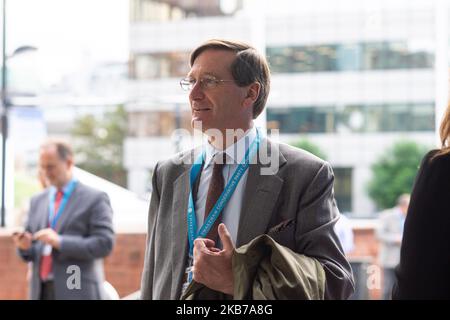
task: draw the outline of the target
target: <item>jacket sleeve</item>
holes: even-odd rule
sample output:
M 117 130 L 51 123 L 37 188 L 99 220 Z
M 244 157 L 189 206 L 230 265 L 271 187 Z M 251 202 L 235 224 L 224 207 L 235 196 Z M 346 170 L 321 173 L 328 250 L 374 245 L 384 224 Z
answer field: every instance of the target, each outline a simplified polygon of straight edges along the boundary
M 18 250 L 16 251 L 19 256 L 20 257 L 26 262 L 31 262 L 36 260 L 36 243 L 32 243 L 32 246 L 27 250 L 16 249 Z
M 59 251 L 58 258 L 61 259 L 72 258 L 84 260 L 88 260 L 105 257 L 111 253 L 114 242 L 114 234 L 112 220 L 112 210 L 109 199 L 106 193 L 101 193 L 92 206 L 91 211 L 89 224 L 90 234 L 86 237 L 75 235 L 61 235 L 61 245 Z
M 39 246 L 38 241 L 32 241 L 32 243 L 31 247 L 27 250 L 16 249 L 16 253 L 26 262 L 28 262 L 37 261 L 38 255 L 37 256 L 37 251 Z M 36 203 L 35 197 L 30 200 L 30 206 L 29 211 L 27 216 L 27 220 L 25 223 L 25 230 L 31 233 L 33 233 L 33 232 L 30 226 L 30 216 L 31 215 L 35 207 Z
M 450 156 L 446 155 L 435 158 L 430 162 L 431 153 L 425 157 L 417 176 L 411 196 L 411 200 L 406 217 L 399 264 L 396 269 L 396 280 L 393 291 L 393 299 L 450 299 L 450 294 L 450 242 L 447 234 L 450 229 L 450 204 L 449 200 L 450 180 Z
M 263 234 L 244 245 L 235 249 L 232 259 L 232 268 L 234 276 L 234 291 L 233 296 L 226 296 L 227 299 L 242 300 L 315 300 L 324 299 L 325 283 L 325 273 L 320 263 L 315 259 L 294 252 L 288 248 L 279 244 L 267 234 Z M 196 294 L 204 289 L 218 293 L 193 280 L 180 300 L 192 300 L 197 299 Z M 220 292 L 219 295 L 206 296 L 205 299 L 224 299 L 224 295 Z
M 376 234 L 378 239 L 386 244 L 397 245 L 401 242 L 402 234 L 400 233 L 393 233 L 389 231 L 389 229 L 390 217 L 386 215 L 387 212 L 380 217 L 380 222 L 379 226 L 376 231 Z
M 268 235 L 264 234 L 254 239 L 248 244 L 236 249 L 233 255 L 234 292 L 233 298 L 239 300 L 245 299 L 260 300 L 276 300 L 280 299 L 313 300 L 324 299 L 325 283 L 325 273 L 320 263 L 315 259 L 298 254 L 279 244 Z
M 155 232 L 156 224 L 159 208 L 160 201 L 160 197 L 157 180 L 157 176 L 158 164 L 157 164 L 154 171 L 152 179 L 152 191 L 150 204 L 149 211 L 148 224 L 147 243 L 145 255 L 144 260 L 144 266 L 141 281 L 141 299 L 150 300 L 152 299 L 153 283 L 153 279 L 155 256 Z
M 318 260 L 322 265 L 325 271 L 326 277 L 326 282 L 325 299 L 347 299 L 354 291 L 354 282 L 351 268 L 343 253 L 342 247 L 333 227 L 339 218 L 339 212 L 335 202 L 333 188 L 334 176 L 331 168 L 328 163 L 323 163 L 300 200 L 297 216 L 297 224 L 295 234 L 296 252 L 300 253 Z

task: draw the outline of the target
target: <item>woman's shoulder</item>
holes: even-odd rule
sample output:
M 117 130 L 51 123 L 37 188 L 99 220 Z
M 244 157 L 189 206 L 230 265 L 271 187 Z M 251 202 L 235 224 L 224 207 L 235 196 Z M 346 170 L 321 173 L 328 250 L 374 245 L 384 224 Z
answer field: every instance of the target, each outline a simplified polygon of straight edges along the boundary
M 430 182 L 447 185 L 450 181 L 450 153 L 444 154 L 438 154 L 439 150 L 433 150 L 428 152 L 423 159 L 419 169 L 419 177 L 427 177 L 426 181 L 427 180 Z
M 422 162 L 422 165 L 424 165 L 428 167 L 432 167 L 434 168 L 439 167 L 443 167 L 448 168 L 450 164 L 450 152 L 449 152 L 445 154 L 438 154 L 440 150 L 439 149 L 435 149 L 430 151 L 425 155 L 425 156 Z

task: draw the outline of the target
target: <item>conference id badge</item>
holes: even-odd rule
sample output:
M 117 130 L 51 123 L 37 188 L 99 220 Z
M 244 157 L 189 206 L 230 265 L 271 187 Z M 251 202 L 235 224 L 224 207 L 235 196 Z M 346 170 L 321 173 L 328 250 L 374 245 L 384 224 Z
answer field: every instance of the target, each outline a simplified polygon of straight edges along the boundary
M 52 252 L 52 246 L 49 244 L 45 244 L 43 248 L 42 255 L 45 256 L 50 256 Z
M 191 258 L 189 258 L 188 263 L 188 267 L 185 269 L 184 282 L 182 286 L 182 295 L 185 293 L 188 287 L 192 281 L 193 275 L 192 268 L 193 262 Z

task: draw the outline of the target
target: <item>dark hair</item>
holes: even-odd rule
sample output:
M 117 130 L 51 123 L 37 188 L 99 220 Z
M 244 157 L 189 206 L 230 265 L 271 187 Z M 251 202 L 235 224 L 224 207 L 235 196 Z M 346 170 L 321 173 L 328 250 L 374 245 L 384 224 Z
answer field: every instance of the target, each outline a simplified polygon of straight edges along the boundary
M 41 150 L 44 149 L 51 147 L 55 147 L 58 155 L 61 160 L 66 160 L 70 158 L 73 158 L 73 152 L 71 147 L 67 142 L 60 140 L 52 139 L 47 141 L 41 146 Z
M 270 91 L 270 73 L 269 66 L 264 56 L 259 53 L 255 48 L 243 42 L 218 39 L 211 39 L 202 44 L 191 53 L 190 60 L 191 68 L 197 57 L 203 52 L 209 49 L 232 51 L 236 53 L 236 58 L 231 67 L 231 73 L 238 86 L 242 87 L 257 82 L 260 84 L 260 88 L 259 95 L 256 100 L 253 107 L 253 119 L 257 118 L 264 108 Z

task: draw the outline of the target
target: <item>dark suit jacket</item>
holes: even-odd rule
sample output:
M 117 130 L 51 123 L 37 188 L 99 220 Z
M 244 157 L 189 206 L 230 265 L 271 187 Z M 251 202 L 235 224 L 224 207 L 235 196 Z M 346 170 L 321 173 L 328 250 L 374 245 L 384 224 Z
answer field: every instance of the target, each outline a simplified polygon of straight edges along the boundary
M 432 151 L 424 157 L 414 185 L 409 208 L 405 223 L 401 252 L 400 262 L 396 269 L 397 280 L 393 290 L 393 299 L 450 299 L 450 154 L 438 157 L 430 161 L 431 156 L 436 152 Z
M 339 241 L 334 231 L 334 226 L 339 214 L 333 195 L 333 174 L 329 165 L 325 162 L 305 151 L 282 144 L 274 143 L 267 139 L 261 139 L 261 149 L 266 151 L 261 153 L 256 164 L 250 164 L 244 195 L 237 236 L 236 247 L 246 244 L 261 234 L 269 233 L 279 243 L 298 253 L 317 259 L 322 265 L 326 274 L 326 298 L 345 299 L 353 292 L 353 279 L 351 269 L 345 258 Z M 153 176 L 153 189 L 149 212 L 147 248 L 141 286 L 141 298 L 146 299 L 179 299 L 181 295 L 182 278 L 186 265 L 188 250 L 187 227 L 186 217 L 190 187 L 189 174 L 193 161 L 200 151 L 199 149 L 181 153 L 168 160 L 158 163 Z M 260 173 L 262 168 L 266 170 L 266 175 Z M 272 230 L 277 226 L 281 227 L 276 231 Z
M 103 258 L 112 251 L 114 239 L 112 220 L 112 211 L 108 196 L 103 192 L 91 188 L 78 182 L 56 226 L 56 230 L 61 237 L 61 249 L 52 251 L 55 299 L 81 299 L 86 300 L 107 298 L 106 293 L 103 288 L 104 283 Z M 48 198 L 49 188 L 32 198 L 26 226 L 27 231 L 34 233 L 48 226 L 48 208 L 49 202 Z M 30 299 L 40 299 L 41 282 L 39 274 L 40 262 L 42 254 L 43 243 L 39 241 L 34 241 L 31 248 L 25 251 L 19 250 L 20 256 L 25 260 L 33 263 L 30 285 Z M 81 279 L 81 289 L 69 288 L 67 282 L 71 276 L 75 274 L 71 266 L 78 266 Z

